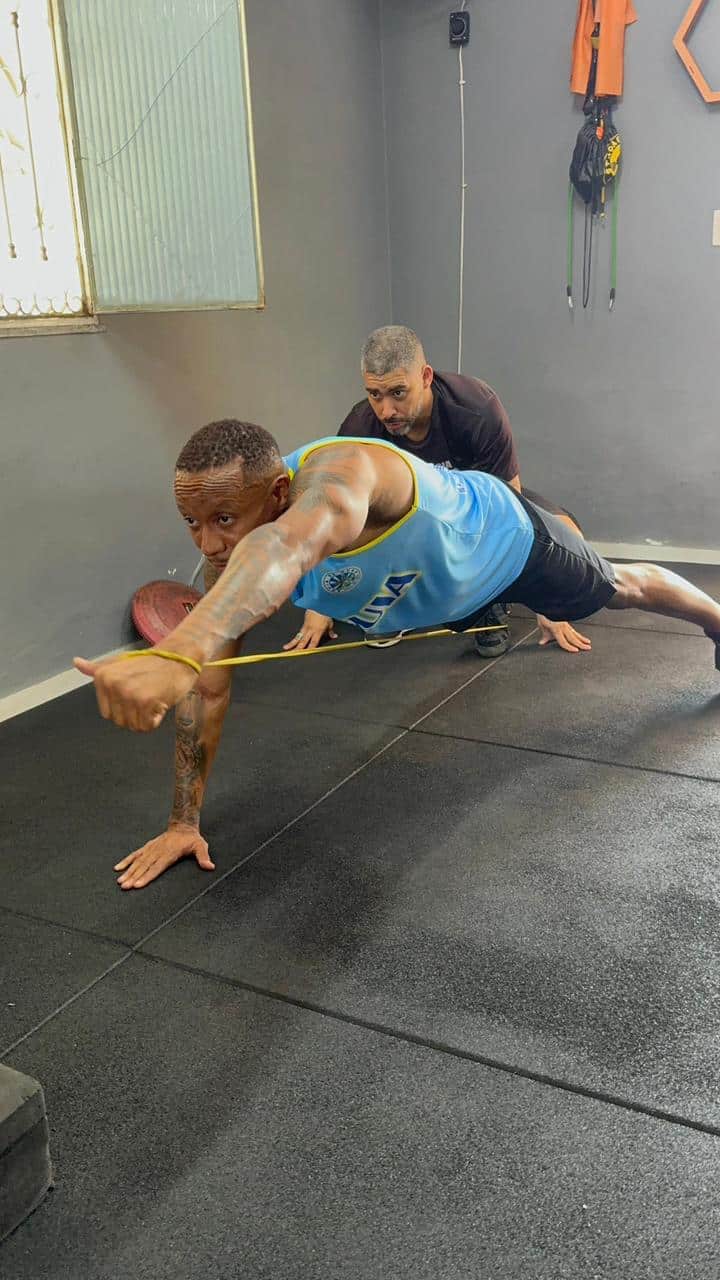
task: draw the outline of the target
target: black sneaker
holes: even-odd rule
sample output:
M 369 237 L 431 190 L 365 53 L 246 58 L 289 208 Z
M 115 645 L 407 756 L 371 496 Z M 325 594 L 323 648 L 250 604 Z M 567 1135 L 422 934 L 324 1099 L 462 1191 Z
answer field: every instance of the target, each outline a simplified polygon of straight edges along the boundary
M 501 627 L 503 629 L 477 633 L 473 636 L 477 655 L 485 659 L 500 657 L 509 650 L 511 642 L 510 633 L 506 623 L 507 610 L 503 605 L 494 604 L 486 612 L 475 620 L 475 626 L 484 626 Z

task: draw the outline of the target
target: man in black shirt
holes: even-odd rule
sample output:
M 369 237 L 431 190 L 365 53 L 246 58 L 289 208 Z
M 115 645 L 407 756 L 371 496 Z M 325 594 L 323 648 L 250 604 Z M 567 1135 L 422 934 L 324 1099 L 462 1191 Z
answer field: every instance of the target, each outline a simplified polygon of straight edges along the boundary
M 486 383 L 463 375 L 435 372 L 424 362 L 414 374 L 401 367 L 383 378 L 365 372 L 367 398 L 354 406 L 341 425 L 338 434 L 391 441 L 424 461 L 462 470 L 481 470 L 497 476 L 518 488 L 517 479 L 519 471 L 514 440 L 508 416 L 498 397 Z
M 361 366 L 368 398 L 355 405 L 340 426 L 338 435 L 389 441 L 427 462 L 455 469 L 485 471 L 500 478 L 542 508 L 565 520 L 573 529 L 582 532 L 570 514 L 522 486 L 514 440 L 507 413 L 493 389 L 479 379 L 452 373 L 436 373 L 427 362 L 417 334 L 403 326 L 386 326 L 371 332 L 363 347 Z M 574 653 L 591 648 L 590 641 L 567 622 L 552 622 L 538 615 L 542 645 L 555 641 L 561 648 Z M 334 638 L 332 619 L 308 610 L 302 628 L 284 648 L 313 648 L 327 636 Z M 484 657 L 498 657 L 510 647 L 508 627 L 475 635 L 477 652 Z M 496 626 L 506 621 L 502 606 L 493 606 L 478 625 Z

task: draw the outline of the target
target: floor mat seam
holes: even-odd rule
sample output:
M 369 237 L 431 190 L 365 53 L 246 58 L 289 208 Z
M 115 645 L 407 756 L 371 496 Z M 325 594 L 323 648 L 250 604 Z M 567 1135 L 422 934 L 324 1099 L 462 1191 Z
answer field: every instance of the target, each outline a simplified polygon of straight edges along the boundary
M 475 681 L 485 675 L 497 663 L 507 655 L 502 655 L 486 664 L 456 690 L 408 727 L 403 727 L 398 734 L 307 807 L 206 887 L 170 916 L 133 944 L 136 949 L 140 948 L 151 938 L 173 923 L 205 896 L 213 891 L 228 878 L 234 874 L 322 804 L 355 777 L 405 738 L 415 727 Z M 511 647 L 510 652 L 524 642 L 529 636 L 525 636 Z
M 89 992 L 119 967 L 128 962 L 135 954 L 134 949 L 128 948 L 125 953 L 92 980 L 70 996 L 35 1025 L 7 1046 L 0 1049 L 0 1062 L 20 1046 Z
M 720 1125 L 694 1119 L 666 1109 L 624 1098 L 617 1094 L 583 1085 L 539 1071 L 504 1062 L 499 1059 L 412 1032 L 324 1006 L 317 1002 L 289 995 L 255 983 L 191 966 L 168 958 L 137 950 L 135 954 L 143 961 L 198 976 L 212 982 L 316 1014 L 320 1016 L 404 1043 L 413 1044 L 444 1056 L 472 1062 L 503 1074 L 526 1080 L 574 1096 L 579 1096 L 610 1106 L 678 1126 L 720 1137 Z
M 662 776 L 708 783 L 717 785 L 720 780 L 709 775 L 693 774 L 647 765 L 562 752 L 551 748 L 516 744 L 490 739 L 467 736 L 437 729 L 418 729 L 412 726 L 409 732 L 417 732 L 425 736 L 438 737 L 448 740 L 465 742 L 471 744 L 495 747 L 573 761 L 638 772 L 644 772 Z

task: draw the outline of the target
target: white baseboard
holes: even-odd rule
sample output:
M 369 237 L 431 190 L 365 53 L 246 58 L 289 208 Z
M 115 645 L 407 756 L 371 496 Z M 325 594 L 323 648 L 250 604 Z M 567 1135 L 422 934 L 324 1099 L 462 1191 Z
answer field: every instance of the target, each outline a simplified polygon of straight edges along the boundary
M 660 563 L 679 563 L 713 565 L 720 566 L 720 549 L 672 546 L 650 541 L 636 544 L 632 543 L 619 543 L 601 542 L 592 540 L 591 544 L 598 553 L 609 560 L 614 559 Z
M 74 668 L 69 668 L 49 678 L 0 699 L 0 723 L 21 714 L 78 688 L 89 682 L 89 678 L 83 675 Z M 108 657 L 136 648 L 138 644 L 128 644 L 100 657 Z

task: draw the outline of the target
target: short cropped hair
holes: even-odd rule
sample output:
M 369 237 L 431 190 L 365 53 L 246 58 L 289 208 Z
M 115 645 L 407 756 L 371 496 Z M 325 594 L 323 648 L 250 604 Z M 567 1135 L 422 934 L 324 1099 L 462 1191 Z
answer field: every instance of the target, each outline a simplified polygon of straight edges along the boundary
M 176 464 L 176 470 L 194 473 L 223 467 L 237 461 L 242 463 L 244 473 L 250 477 L 262 477 L 281 464 L 281 456 L 277 442 L 269 432 L 258 425 L 233 419 L 224 419 L 207 424 L 193 434 L 180 452 Z
M 410 369 L 419 362 L 425 364 L 425 357 L 422 345 L 417 335 L 408 327 L 396 325 L 377 328 L 368 337 L 363 346 L 361 356 L 361 373 L 377 377 L 383 377 L 398 368 Z

